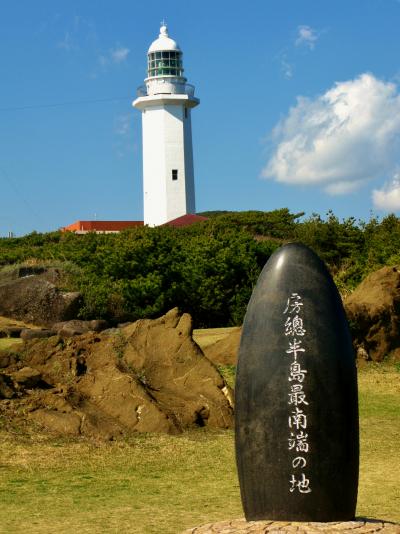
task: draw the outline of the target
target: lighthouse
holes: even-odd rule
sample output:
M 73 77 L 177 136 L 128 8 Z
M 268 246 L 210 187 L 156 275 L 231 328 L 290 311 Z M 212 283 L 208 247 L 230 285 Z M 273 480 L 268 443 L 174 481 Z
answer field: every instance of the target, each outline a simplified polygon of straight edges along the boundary
M 144 219 L 144 224 L 150 226 L 158 226 L 188 214 L 195 214 L 195 198 L 191 119 L 191 110 L 201 102 L 194 95 L 194 86 L 189 84 L 183 74 L 182 52 L 176 41 L 169 37 L 167 26 L 162 22 L 159 36 L 148 49 L 147 76 L 144 80 L 145 84 L 138 89 L 138 98 L 133 102 L 133 106 L 142 112 Z

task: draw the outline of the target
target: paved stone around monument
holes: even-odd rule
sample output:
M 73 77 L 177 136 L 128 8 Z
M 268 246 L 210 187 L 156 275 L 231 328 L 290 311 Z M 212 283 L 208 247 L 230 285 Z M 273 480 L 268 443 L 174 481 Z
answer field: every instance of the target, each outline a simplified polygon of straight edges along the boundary
M 223 521 L 215 523 L 211 523 L 186 530 L 181 534 L 254 534 L 277 533 L 283 532 L 301 534 L 335 533 L 348 534 L 363 534 L 377 532 L 387 534 L 400 534 L 400 524 L 371 519 L 360 518 L 353 521 L 321 523 L 313 522 L 296 522 L 274 521 L 252 521 L 248 522 L 244 519 L 239 519 Z

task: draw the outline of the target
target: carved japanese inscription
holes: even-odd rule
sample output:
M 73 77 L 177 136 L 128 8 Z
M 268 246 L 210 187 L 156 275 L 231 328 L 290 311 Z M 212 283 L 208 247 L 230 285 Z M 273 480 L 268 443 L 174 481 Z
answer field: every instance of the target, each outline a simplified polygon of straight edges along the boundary
M 243 327 L 236 381 L 236 457 L 244 511 L 248 520 L 265 519 L 311 521 L 335 521 L 352 519 L 355 513 L 358 479 L 358 416 L 355 362 L 347 322 L 339 294 L 325 266 L 311 250 L 300 244 L 291 244 L 283 247 L 272 256 L 262 272 L 249 304 Z

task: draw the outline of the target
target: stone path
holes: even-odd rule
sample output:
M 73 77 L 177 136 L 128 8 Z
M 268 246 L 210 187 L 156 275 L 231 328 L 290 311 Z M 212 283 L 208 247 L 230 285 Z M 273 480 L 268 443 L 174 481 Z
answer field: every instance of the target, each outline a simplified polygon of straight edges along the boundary
M 244 519 L 230 520 L 196 527 L 186 530 L 183 534 L 254 534 L 277 533 L 316 534 L 324 533 L 359 534 L 373 533 L 377 532 L 387 534 L 400 534 L 400 524 L 391 523 L 378 520 L 360 518 L 353 521 L 324 523 L 310 522 L 259 521 L 252 521 L 248 522 Z

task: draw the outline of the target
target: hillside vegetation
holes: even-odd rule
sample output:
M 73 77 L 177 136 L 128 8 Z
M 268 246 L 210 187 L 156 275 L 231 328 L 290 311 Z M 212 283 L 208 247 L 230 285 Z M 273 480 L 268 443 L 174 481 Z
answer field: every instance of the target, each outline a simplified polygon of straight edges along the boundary
M 315 214 L 305 219 L 303 213 L 292 214 L 286 208 L 269 212 L 207 212 L 209 220 L 186 228 L 159 227 L 155 228 L 137 227 L 118 234 L 99 235 L 92 233 L 84 235 L 56 232 L 41 234 L 35 232 L 20 238 L 0 238 L 0 276 L 16 264 L 41 264 L 62 267 L 64 289 L 82 291 L 84 301 L 81 318 L 102 318 L 119 321 L 158 317 L 175 306 L 193 315 L 195 327 L 233 326 L 241 323 L 254 285 L 263 266 L 273 251 L 284 243 L 291 241 L 301 242 L 313 248 L 328 265 L 341 291 L 350 291 L 370 272 L 384 266 L 400 263 L 400 220 L 392 214 L 381 220 L 372 219 L 367 223 L 350 218 L 341 221 L 330 211 L 325 218 Z

